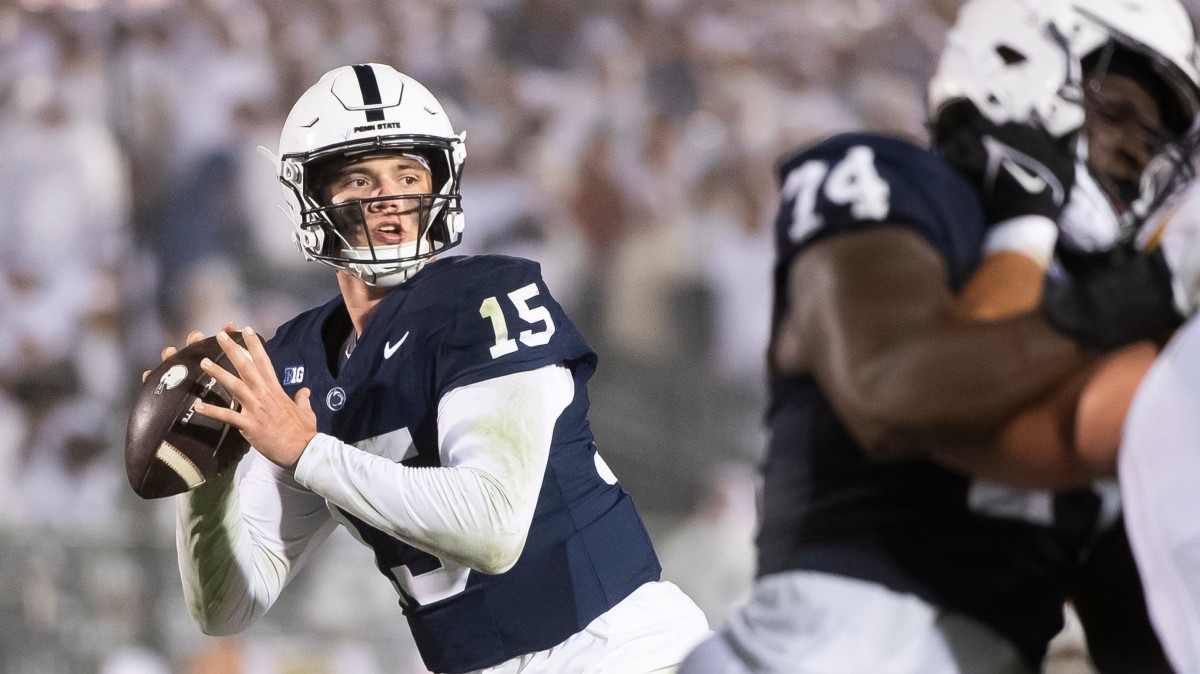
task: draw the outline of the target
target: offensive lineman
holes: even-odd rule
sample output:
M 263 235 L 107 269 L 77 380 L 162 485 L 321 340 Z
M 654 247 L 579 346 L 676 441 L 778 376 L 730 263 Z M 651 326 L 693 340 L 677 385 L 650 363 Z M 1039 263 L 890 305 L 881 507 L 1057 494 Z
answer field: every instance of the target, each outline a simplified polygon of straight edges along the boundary
M 1062 626 L 1062 608 L 1076 556 L 1084 547 L 1100 506 L 1091 491 L 1051 492 L 1113 475 L 1112 461 L 1086 451 L 1080 430 L 1095 422 L 1070 416 L 1094 372 L 1144 367 L 1156 349 L 1143 341 L 1092 366 L 1089 357 L 1036 313 L 1047 266 L 1076 273 L 1081 260 L 1123 243 L 1192 176 L 1186 136 L 1194 129 L 1200 94 L 1191 21 L 1176 0 L 1108 1 L 971 0 L 963 8 L 929 91 L 936 153 L 878 134 L 843 134 L 792 155 L 782 163 L 768 424 L 758 578 L 748 606 L 688 657 L 680 674 L 808 673 L 989 673 L 1039 671 L 1047 643 Z M 1060 305 L 1046 305 L 1056 323 L 1108 348 L 1176 322 L 1168 296 L 1167 306 L 1148 307 L 1123 335 L 1104 334 Z M 1155 287 L 1167 272 L 1160 257 L 1140 255 L 1129 266 Z M 1119 377 L 1106 394 L 1127 402 L 1137 378 Z M 1120 286 L 1107 301 L 1121 305 Z

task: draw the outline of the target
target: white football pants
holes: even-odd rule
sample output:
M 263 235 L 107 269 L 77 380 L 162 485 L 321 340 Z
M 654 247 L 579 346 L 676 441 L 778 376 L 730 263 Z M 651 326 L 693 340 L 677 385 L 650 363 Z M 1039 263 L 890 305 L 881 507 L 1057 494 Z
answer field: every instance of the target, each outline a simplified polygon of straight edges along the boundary
M 660 674 L 671 674 L 693 646 L 711 634 L 704 614 L 698 606 L 673 583 L 662 581 L 644 584 L 625 599 L 590 623 L 587 627 L 553 648 L 517 657 L 495 666 L 480 670 L 475 674 Z
M 1031 674 L 1014 646 L 998 633 L 963 615 L 938 609 L 916 596 L 894 592 L 879 584 L 817 572 L 796 571 L 769 575 L 757 581 L 748 604 L 740 609 L 723 629 L 696 648 L 683 663 L 677 674 Z

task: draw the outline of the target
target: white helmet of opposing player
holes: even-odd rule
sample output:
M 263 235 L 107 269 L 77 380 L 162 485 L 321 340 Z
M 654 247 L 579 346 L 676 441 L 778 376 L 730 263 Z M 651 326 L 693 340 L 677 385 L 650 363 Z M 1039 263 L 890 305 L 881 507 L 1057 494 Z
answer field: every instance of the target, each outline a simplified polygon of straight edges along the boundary
M 386 65 L 372 63 L 340 67 L 326 73 L 297 100 L 283 126 L 276 163 L 278 175 L 285 189 L 286 210 L 294 225 L 293 237 L 306 257 L 348 272 L 375 286 L 394 286 L 412 277 L 432 256 L 459 243 L 464 227 L 459 188 L 465 152 L 464 134 L 456 134 L 441 104 L 422 84 Z M 393 245 L 374 245 L 365 229 L 365 206 L 373 200 L 362 199 L 336 204 L 324 203 L 321 193 L 323 171 L 347 158 L 380 153 L 409 155 L 428 168 L 434 189 L 430 194 L 404 195 L 420 213 L 420 231 L 415 240 Z M 367 236 L 354 236 L 355 227 Z
M 1091 105 L 1084 75 L 1101 75 L 1117 61 L 1137 61 L 1143 71 L 1158 79 L 1154 88 L 1164 119 L 1163 128 L 1156 130 L 1156 154 L 1144 171 L 1136 194 L 1122 200 L 1130 206 L 1117 215 L 1115 188 L 1086 170 L 1087 144 L 1079 141 L 1076 185 L 1061 222 L 1065 241 L 1088 249 L 1103 247 L 1132 232 L 1179 192 L 1194 174 L 1191 157 L 1200 107 L 1200 70 L 1191 20 L 1179 0 L 967 0 L 950 34 L 928 91 L 929 116 L 935 125 L 940 115 L 957 102 L 968 101 L 993 123 L 1034 124 L 1058 139 L 1080 131 Z

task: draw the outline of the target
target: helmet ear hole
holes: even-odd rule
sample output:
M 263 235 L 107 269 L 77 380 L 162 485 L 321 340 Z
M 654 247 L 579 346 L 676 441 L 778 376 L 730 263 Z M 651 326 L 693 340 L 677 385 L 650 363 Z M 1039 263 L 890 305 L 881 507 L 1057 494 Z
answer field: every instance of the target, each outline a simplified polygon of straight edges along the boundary
M 298 231 L 298 241 L 306 248 L 314 250 L 318 250 L 320 246 L 320 238 L 317 233 L 309 229 Z
M 323 232 L 319 229 L 301 228 L 293 229 L 292 238 L 306 258 L 313 259 L 325 252 L 322 249 L 325 238 Z
M 1015 49 L 1005 44 L 1001 44 L 994 49 L 1006 65 L 1014 65 L 1023 62 L 1027 60 L 1025 56 Z
M 444 212 L 436 217 L 429 230 L 428 237 L 431 242 L 438 245 L 439 250 L 455 245 L 461 237 L 465 223 L 464 213 L 455 209 L 454 211 Z
M 282 172 L 282 178 L 286 181 L 292 183 L 298 182 L 300 175 L 300 170 L 295 163 L 288 161 L 283 163 L 281 168 Z

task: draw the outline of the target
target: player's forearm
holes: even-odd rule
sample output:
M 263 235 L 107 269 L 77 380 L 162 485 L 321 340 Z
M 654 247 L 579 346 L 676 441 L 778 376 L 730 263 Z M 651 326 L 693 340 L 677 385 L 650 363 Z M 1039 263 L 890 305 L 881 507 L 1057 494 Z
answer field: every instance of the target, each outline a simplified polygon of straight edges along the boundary
M 253 556 L 249 549 L 249 538 L 239 510 L 237 491 L 231 472 L 177 498 L 176 544 L 185 601 L 191 614 L 205 634 L 224 635 L 240 632 L 258 619 L 266 610 L 268 602 L 254 600 L 250 578 L 253 564 L 246 564 Z
M 479 470 L 461 467 L 411 468 L 359 450 L 328 435 L 318 434 L 305 450 L 297 467 L 297 480 L 371 526 L 441 558 L 451 559 L 484 573 L 501 573 L 512 566 L 523 547 L 528 524 L 520 521 L 503 487 L 491 476 Z
M 1122 438 L 1124 421 L 1138 386 L 1157 356 L 1158 348 L 1154 343 L 1142 340 L 1105 356 L 1062 381 L 1049 396 L 1022 411 L 991 441 L 977 448 L 964 447 L 954 451 L 935 452 L 933 458 L 948 467 L 974 476 L 1023 487 L 1049 489 L 1065 489 L 1086 485 L 1097 479 L 1116 478 L 1117 452 Z
M 176 542 L 184 594 L 191 614 L 206 634 L 237 634 L 261 618 L 278 597 L 284 586 L 334 526 L 322 499 L 274 476 L 278 469 L 255 455 L 239 490 L 232 472 L 177 498 Z
M 971 324 L 945 316 L 930 329 L 891 341 L 887 347 L 868 354 L 846 355 L 842 362 L 849 364 L 840 372 L 830 367 L 825 376 L 834 382 L 835 401 L 847 414 L 866 449 L 881 458 L 896 458 L 930 451 L 977 445 L 1026 407 L 1048 393 L 1060 379 L 1086 362 L 1077 344 L 1050 329 L 1037 315 L 1030 315 L 984 324 Z
M 1125 417 L 1138 384 L 1157 354 L 1158 348 L 1148 340 L 1128 346 L 1080 369 L 1059 384 L 1049 396 L 1020 412 L 999 434 L 979 447 L 936 452 L 931 457 L 948 467 L 974 476 L 1028 488 L 1065 489 L 1086 485 L 1099 478 L 1115 478 L 1117 453 Z M 1036 308 L 1040 299 L 1040 268 L 1030 257 L 1001 253 L 988 256 L 957 299 L 958 310 L 968 318 L 989 319 L 1008 317 Z M 1015 294 L 1022 300 L 1006 300 Z
M 944 259 L 920 236 L 897 226 L 843 235 L 819 242 L 793 262 L 788 280 L 791 303 L 774 337 L 772 359 L 780 372 L 813 373 L 845 424 L 867 453 L 882 459 L 908 457 L 932 450 L 978 444 L 1083 360 L 1076 342 L 1056 332 L 1036 314 L 984 323 L 964 317 L 946 283 L 948 271 Z
M 1075 401 L 1087 373 L 1082 373 L 1077 377 L 1070 377 L 1058 390 L 1021 412 L 1000 431 L 979 446 L 966 445 L 949 450 L 934 451 L 929 455 L 933 460 L 951 469 L 979 478 L 1023 488 L 1061 490 L 1086 486 L 1097 479 L 1112 477 L 1112 468 L 1091 462 L 1079 454 L 1073 433 Z
M 514 565 L 522 550 L 544 477 L 555 421 L 573 397 L 573 381 L 567 369 L 556 366 L 510 375 L 462 387 L 447 393 L 438 406 L 439 447 L 443 468 L 411 468 L 351 447 L 328 435 L 318 434 L 305 450 L 295 470 L 297 480 L 370 525 L 434 555 L 453 560 L 485 573 L 500 573 Z
M 1028 255 L 1008 250 L 988 254 L 955 299 L 955 310 L 965 318 L 976 320 L 993 320 L 1005 318 L 1037 310 L 1041 299 L 1045 276 L 1045 265 Z

